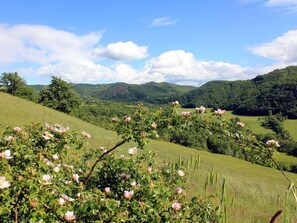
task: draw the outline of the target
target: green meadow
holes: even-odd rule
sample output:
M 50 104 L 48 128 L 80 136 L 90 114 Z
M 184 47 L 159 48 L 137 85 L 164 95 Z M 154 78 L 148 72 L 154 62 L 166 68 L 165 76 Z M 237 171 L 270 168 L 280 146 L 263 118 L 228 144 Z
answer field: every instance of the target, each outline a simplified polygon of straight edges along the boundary
M 185 191 L 189 195 L 199 195 L 208 196 L 211 202 L 218 205 L 222 196 L 222 183 L 225 180 L 226 218 L 226 222 L 269 222 L 274 213 L 279 210 L 285 208 L 286 190 L 289 184 L 280 171 L 253 164 L 242 160 L 227 156 L 209 153 L 204 151 L 196 150 L 165 142 L 150 140 L 143 152 L 151 150 L 157 152 L 157 161 L 171 163 L 182 162 L 187 173 L 187 187 Z M 0 132 L 2 133 L 7 126 L 21 126 L 32 123 L 45 122 L 52 124 L 57 123 L 76 131 L 86 131 L 92 135 L 89 146 L 101 146 L 110 147 L 114 145 L 119 139 L 115 133 L 98 127 L 85 122 L 78 119 L 31 102 L 2 93 L 0 93 L 0 101 L 1 105 L 0 114 Z M 240 116 L 241 121 L 245 123 L 256 133 L 262 133 L 271 131 L 260 126 L 258 117 L 250 117 Z M 292 195 L 290 195 L 287 207 L 289 207 L 290 219 L 288 222 L 297 222 L 297 204 Z M 297 123 L 290 120 L 285 122 L 286 127 L 293 136 L 294 131 L 294 127 Z M 127 153 L 128 148 L 134 144 L 130 144 L 121 146 L 117 153 Z M 297 183 L 297 174 L 289 173 L 285 173 L 291 180 Z M 291 159 L 293 163 L 295 158 L 281 154 L 282 159 Z M 225 117 L 227 118 L 238 117 L 228 112 Z M 284 222 L 283 214 L 278 218 L 277 222 Z M 76 155 L 73 151 L 72 156 Z

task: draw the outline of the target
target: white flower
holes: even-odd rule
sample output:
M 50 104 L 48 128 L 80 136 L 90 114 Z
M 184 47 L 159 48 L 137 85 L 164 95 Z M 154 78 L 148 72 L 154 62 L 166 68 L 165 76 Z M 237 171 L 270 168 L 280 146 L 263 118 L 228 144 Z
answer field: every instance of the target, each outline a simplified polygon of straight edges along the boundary
M 176 211 L 181 209 L 181 207 L 180 203 L 176 202 L 172 204 L 172 208 Z
M 267 146 L 270 147 L 280 147 L 279 142 L 275 140 L 268 140 L 266 143 Z
M 61 206 L 65 204 L 66 201 L 62 198 L 59 198 L 58 200 L 58 204 Z
M 245 125 L 245 124 L 241 122 L 237 122 L 236 125 L 238 127 L 244 127 Z
M 72 202 L 76 199 L 70 197 L 65 194 L 61 194 L 61 197 L 66 200 Z
M 47 131 L 44 133 L 45 134 L 41 136 L 46 140 L 51 140 L 49 139 L 53 138 L 53 135 Z
M 188 117 L 192 114 L 189 112 L 184 111 L 180 113 L 182 114 L 181 115 L 185 117 Z
M 200 106 L 199 109 L 197 106 L 196 111 L 197 112 L 201 114 L 205 113 L 206 109 L 204 106 Z
M 136 185 L 136 182 L 134 180 L 133 183 L 132 181 L 130 185 L 133 187 L 137 186 Z
M 124 118 L 124 122 L 129 123 L 131 121 L 131 117 L 129 116 L 125 116 Z
M 111 192 L 111 191 L 110 187 L 105 187 L 104 191 L 106 192 L 104 193 L 108 193 L 107 194 Z
M 4 140 L 9 142 L 13 140 L 15 138 L 13 136 L 9 136 L 5 138 L 3 138 Z
M 133 190 L 131 191 L 126 191 L 125 189 L 124 194 L 124 198 L 128 200 L 131 200 L 132 196 L 133 198 L 134 191 Z
M 137 153 L 137 148 L 135 147 L 131 148 L 128 150 L 128 152 L 131 156 L 132 155 L 136 155 Z
M 182 189 L 181 187 L 178 187 L 176 190 L 177 193 L 180 194 L 181 194 L 183 190 Z
M 0 189 L 4 189 L 9 187 L 10 186 L 10 182 L 5 180 L 7 179 L 3 176 L 0 176 Z
M 9 150 L 5 150 L 4 152 L 0 153 L 0 156 L 3 158 L 7 159 L 11 159 L 12 157 L 11 155 L 11 151 Z
M 178 175 L 182 177 L 186 175 L 185 174 L 183 170 L 178 170 Z
M 18 127 L 14 127 L 13 130 L 19 132 L 23 131 L 22 130 L 22 128 Z
M 55 154 L 52 156 L 54 160 L 57 160 L 59 158 L 58 154 Z
M 51 176 L 49 175 L 43 175 L 42 178 L 42 182 L 44 185 L 48 185 L 51 184 Z
M 73 182 L 70 180 L 66 180 L 64 183 L 67 185 Z
M 91 135 L 88 133 L 84 131 L 80 133 L 82 134 L 81 135 L 84 137 L 89 139 L 90 137 L 91 139 Z
M 64 219 L 65 217 L 65 220 L 70 222 L 71 221 L 75 220 L 76 218 L 76 217 L 72 211 L 67 211 L 65 214 Z
M 149 173 L 152 173 L 152 167 L 148 167 L 147 170 Z
M 77 174 L 73 174 L 72 177 L 78 184 L 79 182 L 79 175 Z
M 53 170 L 55 173 L 59 172 L 60 168 L 58 166 L 53 169 Z
M 217 115 L 221 115 L 227 112 L 225 111 L 227 110 L 218 109 L 216 110 L 215 111 L 216 116 Z

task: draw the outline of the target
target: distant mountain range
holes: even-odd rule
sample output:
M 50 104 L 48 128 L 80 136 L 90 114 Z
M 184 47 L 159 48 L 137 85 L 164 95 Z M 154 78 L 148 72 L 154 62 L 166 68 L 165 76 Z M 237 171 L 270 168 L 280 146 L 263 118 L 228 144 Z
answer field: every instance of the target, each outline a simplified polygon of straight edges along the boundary
M 273 113 L 281 113 L 292 118 L 297 118 L 297 66 L 290 66 L 290 67 L 275 70 L 267 74 L 260 75 L 250 80 L 236 81 L 211 81 L 199 87 L 177 85 L 168 83 L 159 83 L 151 82 L 141 85 L 121 83 L 91 85 L 93 84 L 74 84 L 73 90 L 83 98 L 95 98 L 115 101 L 160 104 L 171 102 L 177 100 L 181 103 L 183 107 L 194 107 L 203 105 L 205 107 L 220 108 L 231 110 L 238 114 L 253 115 L 266 115 L 270 109 Z M 34 85 L 33 88 L 40 90 L 46 86 L 41 85 Z

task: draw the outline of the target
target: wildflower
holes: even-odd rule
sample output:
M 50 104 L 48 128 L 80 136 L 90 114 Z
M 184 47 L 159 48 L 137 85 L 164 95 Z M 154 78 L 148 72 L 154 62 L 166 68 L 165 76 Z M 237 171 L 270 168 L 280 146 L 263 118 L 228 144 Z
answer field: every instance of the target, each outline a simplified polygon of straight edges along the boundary
M 128 152 L 131 156 L 132 155 L 136 155 L 137 151 L 137 148 L 135 147 L 131 148 L 128 150 Z
M 72 202 L 76 199 L 70 197 L 65 194 L 61 194 L 61 197 L 66 200 Z
M 178 105 L 180 103 L 177 101 L 171 103 L 174 105 Z
M 59 167 L 56 167 L 52 170 L 56 173 L 59 172 L 60 168 L 59 170 Z
M 71 221 L 75 220 L 76 218 L 76 217 L 73 212 L 74 211 L 67 211 L 64 216 L 65 220 L 70 222 Z
M 130 175 L 125 173 L 122 173 L 121 175 L 120 173 L 120 177 L 124 180 L 128 180 L 130 177 Z
M 60 157 L 56 154 L 55 154 L 52 156 L 54 160 L 56 160 Z
M 108 193 L 107 194 L 111 192 L 111 191 L 110 187 L 105 187 L 104 191 L 106 192 L 104 193 Z
M 3 158 L 7 159 L 11 159 L 12 157 L 11 155 L 11 151 L 9 150 L 5 150 L 4 152 L 0 153 L 0 156 Z
M 280 147 L 279 142 L 275 140 L 268 140 L 266 143 L 267 146 L 270 147 Z
M 54 166 L 54 164 L 50 161 L 46 161 L 46 165 L 49 166 Z
M 241 122 L 237 122 L 236 125 L 238 127 L 244 127 L 245 125 L 245 124 Z
M 157 128 L 157 123 L 153 122 L 151 125 L 152 128 L 155 129 Z
M 227 110 L 218 109 L 216 110 L 215 111 L 216 116 L 217 115 L 221 115 L 227 112 L 225 111 Z
M 50 140 L 53 136 L 52 134 L 47 131 L 44 133 L 45 134 L 41 136 L 46 140 Z
M 182 177 L 185 176 L 185 172 L 182 170 L 178 170 L 178 175 Z
M 133 190 L 131 191 L 126 191 L 125 189 L 124 194 L 124 198 L 128 200 L 131 200 L 133 196 L 134 192 Z
M 152 172 L 152 167 L 148 167 L 147 171 L 150 173 Z
M 176 211 L 180 210 L 181 208 L 181 207 L 180 203 L 176 202 L 172 204 L 172 208 Z
M 133 187 L 137 186 L 136 185 L 136 181 L 133 181 L 133 183 L 132 181 L 130 185 Z
M 63 206 L 65 203 L 66 202 L 63 198 L 59 198 L 58 200 L 58 204 L 61 206 Z
M 42 181 L 44 182 L 41 182 L 45 185 L 47 185 L 51 184 L 51 176 L 49 175 L 43 175 L 42 177 Z
M 17 132 L 21 132 L 22 130 L 22 128 L 18 127 L 14 127 L 13 130 Z
M 177 193 L 180 194 L 181 194 L 183 190 L 182 189 L 181 187 L 178 187 L 176 190 Z
M 188 117 L 192 114 L 189 112 L 183 111 L 185 112 L 181 112 L 181 115 L 185 117 Z
M 4 189 L 9 187 L 10 186 L 10 182 L 5 180 L 7 179 L 3 176 L 0 176 L 0 189 Z
M 125 116 L 124 118 L 124 122 L 129 123 L 131 121 L 131 117 L 129 116 Z
M 204 106 L 200 106 L 199 109 L 197 106 L 196 111 L 197 112 L 201 114 L 205 113 L 206 109 Z
M 3 138 L 3 139 L 8 142 L 12 141 L 14 138 L 13 136 L 7 136 L 9 137 Z
M 77 174 L 73 174 L 72 177 L 78 184 L 79 182 L 79 175 Z
M 67 186 L 68 185 L 73 182 L 71 180 L 67 180 L 64 182 Z
M 89 139 L 90 137 L 91 139 L 91 135 L 88 133 L 84 131 L 80 133 L 82 134 L 81 135 L 84 137 Z

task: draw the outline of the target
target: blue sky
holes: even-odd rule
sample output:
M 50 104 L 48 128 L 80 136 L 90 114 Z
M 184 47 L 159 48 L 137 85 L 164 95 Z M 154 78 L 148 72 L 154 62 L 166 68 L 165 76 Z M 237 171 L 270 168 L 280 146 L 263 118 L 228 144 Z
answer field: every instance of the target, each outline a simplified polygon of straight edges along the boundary
M 200 85 L 211 80 L 224 80 L 249 79 L 277 68 L 282 68 L 289 65 L 297 65 L 297 0 L 185 0 L 53 0 L 49 1 L 25 0 L 21 1 L 17 0 L 4 1 L 0 0 L 0 73 L 7 72 L 17 72 L 30 84 L 48 84 L 52 76 L 56 76 L 73 83 L 109 83 L 114 82 L 143 83 L 151 81 L 161 82 L 165 81 L 178 84 Z

